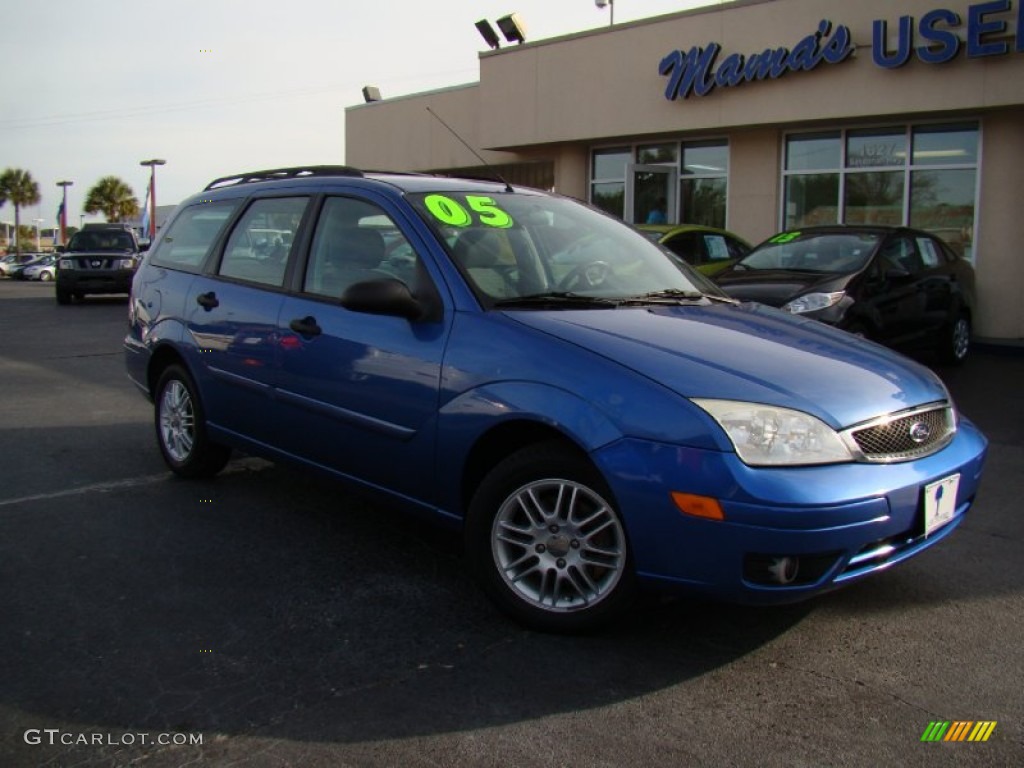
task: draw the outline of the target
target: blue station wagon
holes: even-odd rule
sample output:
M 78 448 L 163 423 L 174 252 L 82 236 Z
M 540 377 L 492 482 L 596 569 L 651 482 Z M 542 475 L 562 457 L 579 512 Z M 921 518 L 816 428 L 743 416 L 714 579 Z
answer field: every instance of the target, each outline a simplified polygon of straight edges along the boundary
M 572 632 L 610 621 L 643 586 L 682 590 L 749 604 L 797 601 L 885 569 L 946 538 L 961 522 L 976 498 L 987 441 L 956 409 L 946 388 L 930 370 L 870 341 L 764 305 L 738 303 L 630 227 L 578 201 L 504 183 L 413 175 L 364 173 L 343 166 L 259 171 L 216 180 L 174 212 L 133 279 L 125 353 L 128 376 L 154 402 L 157 444 L 168 466 L 182 477 L 212 476 L 225 466 L 232 449 L 325 472 L 394 505 L 448 523 L 463 533 L 468 566 L 497 606 L 530 628 Z

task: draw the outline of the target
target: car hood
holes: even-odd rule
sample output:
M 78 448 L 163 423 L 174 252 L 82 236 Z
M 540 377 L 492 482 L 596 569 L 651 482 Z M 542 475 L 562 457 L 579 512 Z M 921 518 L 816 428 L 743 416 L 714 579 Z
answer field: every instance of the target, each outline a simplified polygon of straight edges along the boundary
M 82 250 L 84 251 L 67 251 L 61 254 L 61 258 L 139 258 L 139 252 L 127 251 Z
M 715 280 L 716 284 L 731 297 L 746 301 L 755 301 L 773 306 L 780 307 L 796 297 L 812 292 L 829 292 L 845 290 L 853 275 L 823 274 L 819 272 L 784 270 L 739 270 L 731 269 L 718 275 Z
M 714 398 L 755 402 L 797 409 L 817 416 L 835 428 L 843 428 L 895 411 L 949 398 L 945 387 L 932 371 L 886 348 L 821 323 L 756 304 L 717 304 L 672 307 L 550 311 L 514 311 L 506 314 L 518 322 L 608 358 L 688 398 Z

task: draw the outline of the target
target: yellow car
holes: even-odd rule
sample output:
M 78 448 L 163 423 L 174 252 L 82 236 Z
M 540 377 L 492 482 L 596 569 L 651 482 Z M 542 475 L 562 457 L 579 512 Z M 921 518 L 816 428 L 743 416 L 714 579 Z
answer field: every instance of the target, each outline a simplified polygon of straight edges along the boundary
M 684 224 L 676 225 L 657 225 L 643 224 L 635 227 L 651 240 L 666 247 L 674 254 L 706 276 L 711 276 L 724 269 L 746 255 L 751 249 L 751 245 L 741 238 L 729 231 L 700 225 Z

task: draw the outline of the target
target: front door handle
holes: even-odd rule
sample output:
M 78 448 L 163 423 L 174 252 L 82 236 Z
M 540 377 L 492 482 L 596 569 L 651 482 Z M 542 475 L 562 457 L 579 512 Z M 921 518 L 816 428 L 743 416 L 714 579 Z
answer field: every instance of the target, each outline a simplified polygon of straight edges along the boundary
M 307 316 L 303 318 L 298 318 L 291 320 L 289 327 L 295 332 L 304 337 L 313 337 L 321 334 L 322 330 L 313 316 Z
M 206 310 L 209 311 L 219 306 L 219 301 L 216 296 L 215 292 L 212 291 L 200 294 L 196 297 L 196 302 Z

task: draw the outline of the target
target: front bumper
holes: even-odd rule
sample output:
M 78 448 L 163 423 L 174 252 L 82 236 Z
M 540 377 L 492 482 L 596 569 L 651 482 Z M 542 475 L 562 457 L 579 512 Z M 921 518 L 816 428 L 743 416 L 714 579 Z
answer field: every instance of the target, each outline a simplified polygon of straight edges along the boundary
M 962 418 L 955 439 L 941 451 L 922 459 L 896 464 L 851 463 L 811 467 L 751 468 L 739 461 L 737 455 L 627 439 L 601 449 L 593 456 L 610 483 L 624 517 L 638 575 L 648 582 L 747 603 L 791 603 L 891 567 L 946 538 L 963 520 L 976 496 L 987 447 L 986 440 L 968 420 Z M 953 520 L 925 536 L 923 490 L 926 485 L 955 474 L 960 476 Z M 673 491 L 717 498 L 725 520 L 711 520 L 682 514 L 670 498 Z M 773 580 L 784 557 L 798 567 L 786 584 Z
M 58 290 L 75 294 L 105 294 L 126 293 L 130 292 L 134 270 L 65 270 L 57 270 L 56 279 L 56 286 Z

